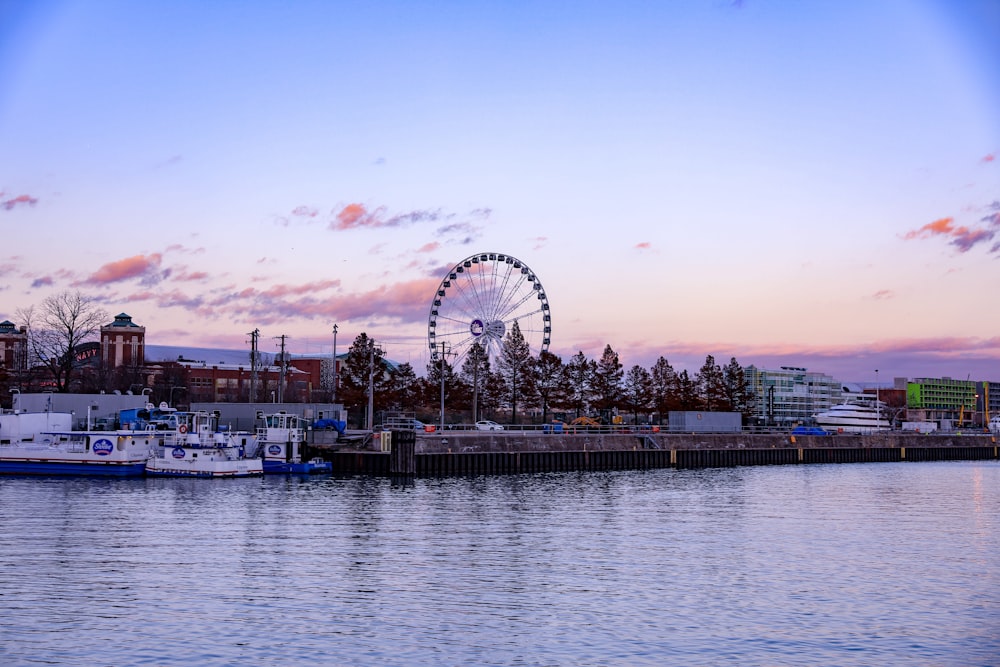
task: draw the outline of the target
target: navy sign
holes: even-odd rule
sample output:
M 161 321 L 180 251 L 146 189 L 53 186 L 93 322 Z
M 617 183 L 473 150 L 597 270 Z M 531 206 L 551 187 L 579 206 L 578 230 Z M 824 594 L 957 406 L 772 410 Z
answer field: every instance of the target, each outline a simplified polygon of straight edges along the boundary
M 173 447 L 171 454 L 175 459 L 181 459 L 185 458 L 186 451 L 181 447 Z
M 93 442 L 92 447 L 92 451 L 99 456 L 107 456 L 111 454 L 114 448 L 113 443 L 108 439 L 102 438 Z

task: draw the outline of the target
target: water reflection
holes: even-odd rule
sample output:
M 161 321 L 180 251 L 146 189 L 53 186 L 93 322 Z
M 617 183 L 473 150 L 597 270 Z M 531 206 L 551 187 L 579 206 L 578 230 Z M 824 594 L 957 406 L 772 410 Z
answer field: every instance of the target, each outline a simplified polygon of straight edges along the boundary
M 995 610 L 1000 600 L 1000 525 L 1000 466 L 989 461 L 578 473 L 412 480 L 270 477 L 242 480 L 94 480 L 0 479 L 1 571 L 0 659 L 6 664 L 27 664 L 42 655 L 55 662 L 185 664 L 289 663 L 302 664 L 767 664 L 772 665 L 989 664 L 1000 651 Z

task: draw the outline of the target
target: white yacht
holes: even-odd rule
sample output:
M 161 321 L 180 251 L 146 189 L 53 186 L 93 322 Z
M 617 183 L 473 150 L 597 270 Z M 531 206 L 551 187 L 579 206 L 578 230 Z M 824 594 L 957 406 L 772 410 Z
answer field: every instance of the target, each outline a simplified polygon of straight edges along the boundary
M 826 430 L 838 433 L 867 433 L 890 430 L 890 424 L 881 414 L 881 404 L 877 406 L 869 402 L 846 402 L 832 406 L 829 410 L 814 415 L 817 425 Z
M 1000 434 L 1000 415 L 998 415 L 993 417 L 989 420 L 988 427 L 990 431 L 995 434 Z

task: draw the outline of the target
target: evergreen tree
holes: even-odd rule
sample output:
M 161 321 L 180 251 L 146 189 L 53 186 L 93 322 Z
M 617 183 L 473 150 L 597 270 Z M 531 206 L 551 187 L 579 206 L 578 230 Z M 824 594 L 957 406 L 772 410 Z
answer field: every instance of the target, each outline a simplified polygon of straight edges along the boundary
M 420 384 L 410 363 L 404 362 L 390 372 L 389 383 L 389 392 L 387 407 L 397 411 L 415 411 L 420 398 Z
M 625 375 L 623 397 L 624 405 L 633 415 L 633 423 L 639 423 L 639 413 L 645 414 L 651 405 L 652 387 L 652 379 L 648 370 L 635 364 Z
M 712 355 L 707 355 L 705 362 L 695 377 L 696 390 L 703 408 L 708 411 L 730 411 L 731 407 L 726 396 L 726 392 L 721 369 L 716 363 Z
M 339 378 L 342 386 L 338 392 L 338 398 L 348 410 L 354 409 L 357 423 L 365 424 L 368 429 L 373 425 L 367 423 L 367 413 L 370 379 L 373 389 L 373 399 L 374 411 L 381 409 L 388 375 L 385 371 L 383 352 L 367 334 L 363 332 L 356 337 L 343 361 Z
M 547 351 L 542 351 L 539 355 L 534 366 L 534 385 L 542 411 L 542 423 L 548 423 L 549 408 L 565 404 L 566 380 L 565 368 L 560 357 Z
M 595 407 L 602 411 L 602 416 L 611 412 L 617 407 L 621 399 L 622 385 L 624 371 L 618 355 L 608 343 L 601 358 L 597 363 L 593 378 L 595 394 Z
M 471 388 L 471 399 L 470 403 L 471 421 L 475 422 L 480 419 L 480 410 L 484 386 L 489 380 L 491 373 L 490 361 L 487 352 L 477 340 L 470 348 L 462 364 L 461 377 L 464 383 Z
M 745 421 L 752 417 L 754 410 L 754 399 L 753 394 L 748 385 L 743 367 L 733 357 L 723 370 L 723 381 L 727 398 L 730 403 L 732 410 L 740 412 L 743 416 Z
M 678 404 L 677 409 L 685 411 L 699 409 L 702 405 L 695 380 L 691 378 L 687 370 L 683 370 L 677 377 L 678 391 Z
M 461 404 L 466 395 L 465 386 L 461 379 L 447 359 L 447 354 L 442 357 L 439 353 L 439 359 L 428 362 L 426 369 L 423 400 L 425 407 L 436 415 L 440 415 L 442 396 L 442 372 L 444 376 L 444 401 L 446 411 L 450 405 L 454 410 L 454 405 Z
M 516 319 L 502 341 L 500 355 L 498 359 L 498 369 L 503 381 L 506 392 L 507 401 L 511 409 L 511 422 L 517 424 L 517 404 L 531 395 L 533 391 L 532 382 L 533 377 L 532 369 L 533 361 L 529 346 L 521 332 Z
M 654 364 L 651 370 L 651 384 L 652 406 L 658 415 L 658 423 L 662 424 L 671 410 L 678 409 L 680 402 L 678 396 L 678 375 L 665 357 L 660 356 Z
M 590 407 L 594 393 L 593 386 L 593 379 L 596 369 L 596 363 L 586 357 L 581 350 L 569 360 L 566 369 L 566 379 L 568 391 L 568 406 L 574 411 L 577 418 L 587 413 Z

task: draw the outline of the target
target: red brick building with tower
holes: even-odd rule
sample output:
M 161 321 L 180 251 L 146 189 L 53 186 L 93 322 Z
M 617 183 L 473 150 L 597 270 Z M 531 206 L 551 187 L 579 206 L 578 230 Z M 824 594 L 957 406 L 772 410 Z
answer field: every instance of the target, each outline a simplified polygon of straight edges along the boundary
M 141 367 L 145 362 L 145 328 L 134 323 L 129 315 L 122 313 L 117 315 L 112 323 L 101 327 L 101 359 L 104 367 L 110 369 L 122 367 L 134 368 Z
M 7 320 L 0 322 L 0 369 L 4 370 L 9 374 L 26 370 L 27 366 L 27 331 L 25 327 L 18 328 L 11 322 Z

